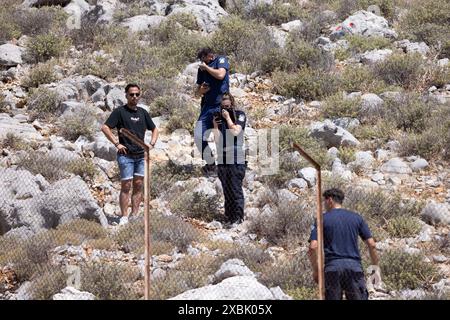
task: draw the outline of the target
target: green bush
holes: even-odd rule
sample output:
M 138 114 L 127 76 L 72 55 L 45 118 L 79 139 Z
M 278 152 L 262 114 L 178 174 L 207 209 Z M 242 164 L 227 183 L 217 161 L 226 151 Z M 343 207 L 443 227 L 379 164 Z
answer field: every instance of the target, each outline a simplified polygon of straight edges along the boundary
M 268 287 L 273 287 L 280 286 L 282 290 L 289 291 L 294 290 L 298 290 L 298 288 L 307 288 L 312 291 L 316 286 L 313 280 L 311 266 L 310 268 L 309 260 L 305 252 L 296 254 L 293 258 L 285 259 L 280 263 L 274 264 L 266 268 L 263 272 L 260 278 L 261 283 L 262 283 Z
M 28 147 L 25 141 L 19 136 L 11 132 L 8 132 L 1 142 L 0 144 L 1 148 L 5 148 L 15 150 L 24 150 Z
M 332 96 L 328 97 L 325 101 L 321 110 L 323 117 L 328 118 L 336 118 L 345 117 L 356 118 L 360 115 L 361 105 L 361 98 L 351 98 L 353 99 L 345 98 L 341 92 Z
M 384 37 L 380 36 L 366 37 L 358 35 L 349 35 L 344 38 L 349 42 L 349 46 L 347 50 L 348 50 L 353 54 L 364 53 L 362 52 L 370 51 L 376 49 L 383 49 L 391 47 L 391 41 Z
M 380 93 L 391 90 L 394 90 L 394 88 L 391 89 L 384 81 L 375 77 L 373 71 L 369 67 L 363 66 L 356 66 L 350 65 L 345 68 L 339 76 L 340 85 L 341 89 L 347 92 L 355 92 L 359 91 L 379 94 Z
M 21 35 L 21 33 L 18 16 L 18 8 L 21 3 L 21 0 L 6 0 L 2 1 L 2 5 L 0 8 L 0 43 L 6 42 L 14 38 L 18 39 Z
M 410 88 L 415 88 L 420 82 L 420 78 L 423 73 L 425 67 L 423 58 L 418 52 L 413 54 L 392 54 L 383 61 L 376 64 L 374 68 L 376 76 L 385 81 L 389 85 L 397 85 L 407 89 Z
M 27 155 L 20 158 L 17 164 L 19 167 L 29 171 L 35 175 L 40 174 L 49 181 L 53 182 L 59 180 L 64 177 L 64 173 L 63 168 L 66 165 L 62 163 L 57 159 L 53 158 L 44 153 L 36 151 L 31 151 Z
M 64 11 L 62 7 L 58 6 L 46 6 L 39 8 L 32 8 L 24 10 L 17 10 L 18 17 L 17 22 L 19 24 L 21 32 L 26 35 L 34 37 L 34 36 L 46 34 L 55 31 L 60 31 L 65 29 L 68 14 Z
M 77 234 L 81 236 L 86 240 L 91 239 L 100 239 L 108 237 L 108 232 L 103 226 L 96 222 L 83 219 L 77 219 L 67 223 L 59 225 L 57 228 L 58 231 Z
M 409 254 L 399 249 L 385 252 L 380 258 L 380 266 L 384 283 L 390 288 L 394 290 L 410 289 L 425 288 L 433 282 L 439 281 L 440 276 L 436 267 L 432 264 L 424 261 L 424 257 L 420 254 Z
M 270 244 L 284 247 L 297 246 L 299 243 L 304 242 L 308 239 L 310 230 L 313 223 L 312 213 L 314 210 L 307 204 L 299 201 L 287 202 L 282 202 L 285 200 L 278 199 L 282 201 L 277 207 L 274 213 L 270 215 L 260 215 L 252 219 L 249 226 L 249 232 L 257 234 L 259 237 L 267 239 Z
M 152 213 L 150 226 L 151 228 L 152 243 L 166 244 L 166 253 L 168 253 L 176 247 L 180 250 L 185 251 L 189 245 L 200 238 L 200 235 L 194 227 L 180 218 L 175 216 L 165 217 Z M 127 224 L 129 225 L 122 228 L 113 236 L 114 241 L 126 251 L 131 251 L 137 254 L 143 254 L 144 250 L 144 224 L 142 220 Z M 152 245 L 151 250 L 152 255 L 158 248 Z
M 437 2 L 432 0 L 416 1 L 413 6 L 412 5 L 404 16 L 399 20 L 399 27 L 401 35 L 402 36 L 413 41 L 423 41 L 430 45 L 448 48 L 448 44 L 450 41 L 447 36 L 450 31 L 450 21 L 447 19 L 450 14 L 450 3 L 447 1 L 443 1 Z M 441 53 L 448 57 L 449 51 L 445 51 Z
M 395 6 L 397 4 L 396 0 L 339 0 L 337 1 L 332 1 L 331 9 L 335 11 L 338 15 L 338 19 L 342 21 L 355 12 L 359 10 L 367 10 L 370 5 L 377 5 L 380 9 L 382 16 L 391 21 L 396 17 Z
M 31 62 L 43 62 L 53 57 L 60 57 L 69 48 L 71 43 L 67 38 L 63 38 L 62 36 L 55 33 L 48 33 L 44 34 L 41 34 L 34 37 L 29 40 L 26 45 L 26 59 Z
M 421 229 L 421 226 L 418 219 L 414 217 L 406 216 L 400 216 L 392 219 L 387 222 L 386 228 L 388 233 L 393 237 L 402 238 L 412 237 L 417 236 Z
M 128 5 L 122 7 L 120 10 L 115 10 L 113 16 L 114 20 L 117 22 L 121 22 L 128 18 L 129 18 L 140 15 L 150 15 L 152 14 L 152 10 L 147 6 L 143 3 L 138 1 L 127 1 L 129 2 L 124 2 Z
M 58 95 L 55 91 L 48 89 L 44 87 L 39 87 L 30 91 L 30 95 L 27 102 L 28 109 L 31 113 L 31 118 L 36 119 L 44 119 L 51 118 L 58 115 L 59 111 L 59 107 L 60 101 Z
M 247 267 L 254 272 L 263 272 L 265 267 L 272 264 L 272 258 L 268 252 L 257 246 L 252 245 L 234 244 L 231 248 L 223 250 L 222 254 L 220 255 L 220 259 L 224 262 L 233 259 L 239 259 L 244 262 Z
M 94 111 L 86 107 L 85 107 L 80 110 L 77 110 L 76 113 L 73 113 L 63 116 L 58 126 L 58 129 L 61 135 L 67 140 L 75 141 L 80 136 L 84 136 L 89 139 L 92 139 L 97 130 L 97 124 L 95 115 Z
M 264 58 L 272 49 L 277 47 L 273 39 L 266 37 L 261 37 L 261 34 L 267 34 L 267 29 L 263 24 L 249 20 L 245 20 L 235 15 L 231 15 L 220 20 L 219 28 L 214 34 L 211 41 L 211 45 L 215 51 L 229 56 L 231 60 L 236 62 L 236 71 L 246 73 L 250 73 L 256 70 L 262 70 L 261 61 L 268 61 Z
M 172 114 L 171 114 L 167 123 L 166 128 L 168 132 L 172 132 L 178 129 L 183 129 L 188 130 L 193 135 L 195 125 L 198 117 L 198 112 L 199 112 L 195 106 L 189 103 L 184 104 L 178 105 L 176 109 L 172 110 Z
M 331 66 L 333 62 L 330 55 L 324 51 L 299 37 L 299 33 L 293 32 L 289 37 L 285 49 L 287 58 L 290 64 L 290 69 L 295 70 L 300 69 L 303 65 L 314 69 L 322 69 L 327 70 Z
M 179 12 L 180 13 L 171 14 L 168 19 L 173 19 L 173 20 L 181 25 L 185 28 L 191 30 L 199 30 L 200 28 L 197 21 L 195 16 L 191 13 Z
M 345 164 L 347 164 L 351 162 L 356 160 L 355 153 L 355 148 L 351 147 L 339 147 L 339 159 Z
M 309 101 L 312 100 L 320 100 L 337 92 L 339 83 L 338 82 L 338 78 L 333 74 L 318 70 L 306 67 L 302 67 L 299 71 L 294 74 L 283 72 L 275 72 L 273 76 L 274 88 L 275 92 L 284 96 L 304 99 Z
M 211 221 L 215 219 L 219 216 L 218 212 L 220 196 L 216 195 L 211 197 L 199 192 L 193 192 L 189 186 L 185 191 L 179 194 L 177 198 L 173 200 L 170 206 L 174 213 L 181 214 L 181 215 L 206 221 Z
M 40 275 L 35 279 L 33 281 L 30 288 L 31 294 L 33 300 L 51 300 L 52 296 L 58 293 L 67 286 L 67 275 L 61 269 L 53 267 L 48 266 L 48 269 L 41 275 Z
M 38 87 L 42 84 L 47 84 L 53 82 L 57 79 L 54 69 L 54 62 L 48 62 L 46 63 L 40 63 L 33 67 L 29 72 L 28 77 L 23 80 L 23 85 L 28 88 L 33 87 Z
M 159 197 L 165 195 L 168 190 L 172 187 L 175 182 L 187 180 L 191 177 L 198 177 L 202 175 L 199 169 L 193 166 L 183 166 L 179 165 L 172 161 L 170 161 L 163 163 L 158 163 L 152 166 L 151 193 L 151 197 L 154 198 Z
M 133 284 L 139 277 L 139 271 L 135 268 L 131 269 L 130 267 L 106 262 L 94 262 L 82 266 L 81 271 L 82 281 L 80 290 L 89 292 L 95 295 L 97 299 L 104 300 L 135 300 L 139 298 L 138 293 L 133 288 Z
M 93 75 L 106 80 L 111 80 L 118 76 L 120 72 L 120 68 L 115 61 L 110 58 L 106 56 L 100 55 L 90 55 L 81 59 L 75 71 L 83 75 Z
M 81 177 L 86 180 L 93 180 L 98 171 L 96 166 L 91 159 L 87 158 L 83 158 L 81 159 L 72 161 L 67 164 L 66 171 L 72 173 Z
M 417 94 L 411 93 L 405 93 L 396 98 L 390 99 L 385 99 L 385 103 L 383 108 L 385 113 L 385 118 L 392 122 L 400 129 L 407 132 L 422 132 L 427 126 L 427 120 L 431 117 L 432 113 L 433 105 L 430 101 L 426 101 L 424 98 Z
M 378 234 L 382 235 L 380 228 L 385 228 L 386 222 L 399 216 L 418 217 L 423 207 L 423 203 L 410 200 L 403 200 L 400 193 L 387 193 L 381 190 L 374 189 L 372 190 L 364 190 L 360 188 L 354 188 L 344 187 L 343 190 L 345 194 L 344 206 L 350 210 L 357 212 L 365 218 L 376 237 Z

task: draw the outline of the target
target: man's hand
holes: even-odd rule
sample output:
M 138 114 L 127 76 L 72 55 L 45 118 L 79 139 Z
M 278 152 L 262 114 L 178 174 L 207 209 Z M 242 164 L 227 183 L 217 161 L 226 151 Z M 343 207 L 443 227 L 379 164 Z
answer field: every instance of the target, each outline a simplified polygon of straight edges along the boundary
M 198 90 L 201 95 L 203 95 L 207 93 L 210 89 L 211 88 L 207 85 L 203 83 L 203 84 L 200 85 L 199 90 Z
M 120 144 L 117 145 L 118 153 L 123 154 L 127 154 L 127 149 L 124 145 Z

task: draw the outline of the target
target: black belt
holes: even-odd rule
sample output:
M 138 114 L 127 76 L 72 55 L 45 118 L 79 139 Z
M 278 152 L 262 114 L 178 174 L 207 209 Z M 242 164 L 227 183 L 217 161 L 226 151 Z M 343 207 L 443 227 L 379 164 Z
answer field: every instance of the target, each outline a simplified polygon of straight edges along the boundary
M 145 154 L 144 153 L 134 154 L 126 153 L 128 154 L 124 154 L 124 156 L 134 159 L 138 159 L 146 157 L 145 156 Z

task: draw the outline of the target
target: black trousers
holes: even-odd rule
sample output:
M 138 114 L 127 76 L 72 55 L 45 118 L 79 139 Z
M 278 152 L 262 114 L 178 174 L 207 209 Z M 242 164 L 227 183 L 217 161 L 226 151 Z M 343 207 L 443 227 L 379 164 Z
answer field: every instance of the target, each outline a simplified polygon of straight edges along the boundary
M 368 292 L 366 286 L 364 274 L 363 272 L 356 271 L 349 269 L 345 269 L 337 271 L 325 271 L 325 300 L 342 300 L 344 292 L 347 300 L 368 300 Z
M 221 182 L 225 200 L 225 215 L 230 222 L 235 222 L 240 219 L 244 219 L 244 196 L 242 187 L 242 183 L 245 176 L 246 164 L 218 164 L 218 177 Z

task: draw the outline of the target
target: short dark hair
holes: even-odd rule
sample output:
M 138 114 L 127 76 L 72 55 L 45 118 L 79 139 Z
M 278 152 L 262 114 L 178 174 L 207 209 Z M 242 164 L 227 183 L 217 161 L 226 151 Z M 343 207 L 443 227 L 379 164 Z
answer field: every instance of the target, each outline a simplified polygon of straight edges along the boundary
M 331 198 L 337 203 L 342 204 L 345 197 L 345 196 L 343 191 L 337 188 L 327 189 L 323 194 L 323 197 L 326 199 Z
M 203 57 L 213 53 L 213 50 L 209 47 L 204 47 L 200 49 L 199 50 L 197 54 L 197 59 L 202 59 Z
M 137 89 L 141 90 L 139 86 L 137 84 L 133 83 L 129 83 L 125 88 L 125 93 L 128 93 L 129 89 L 132 88 L 139 88 Z

